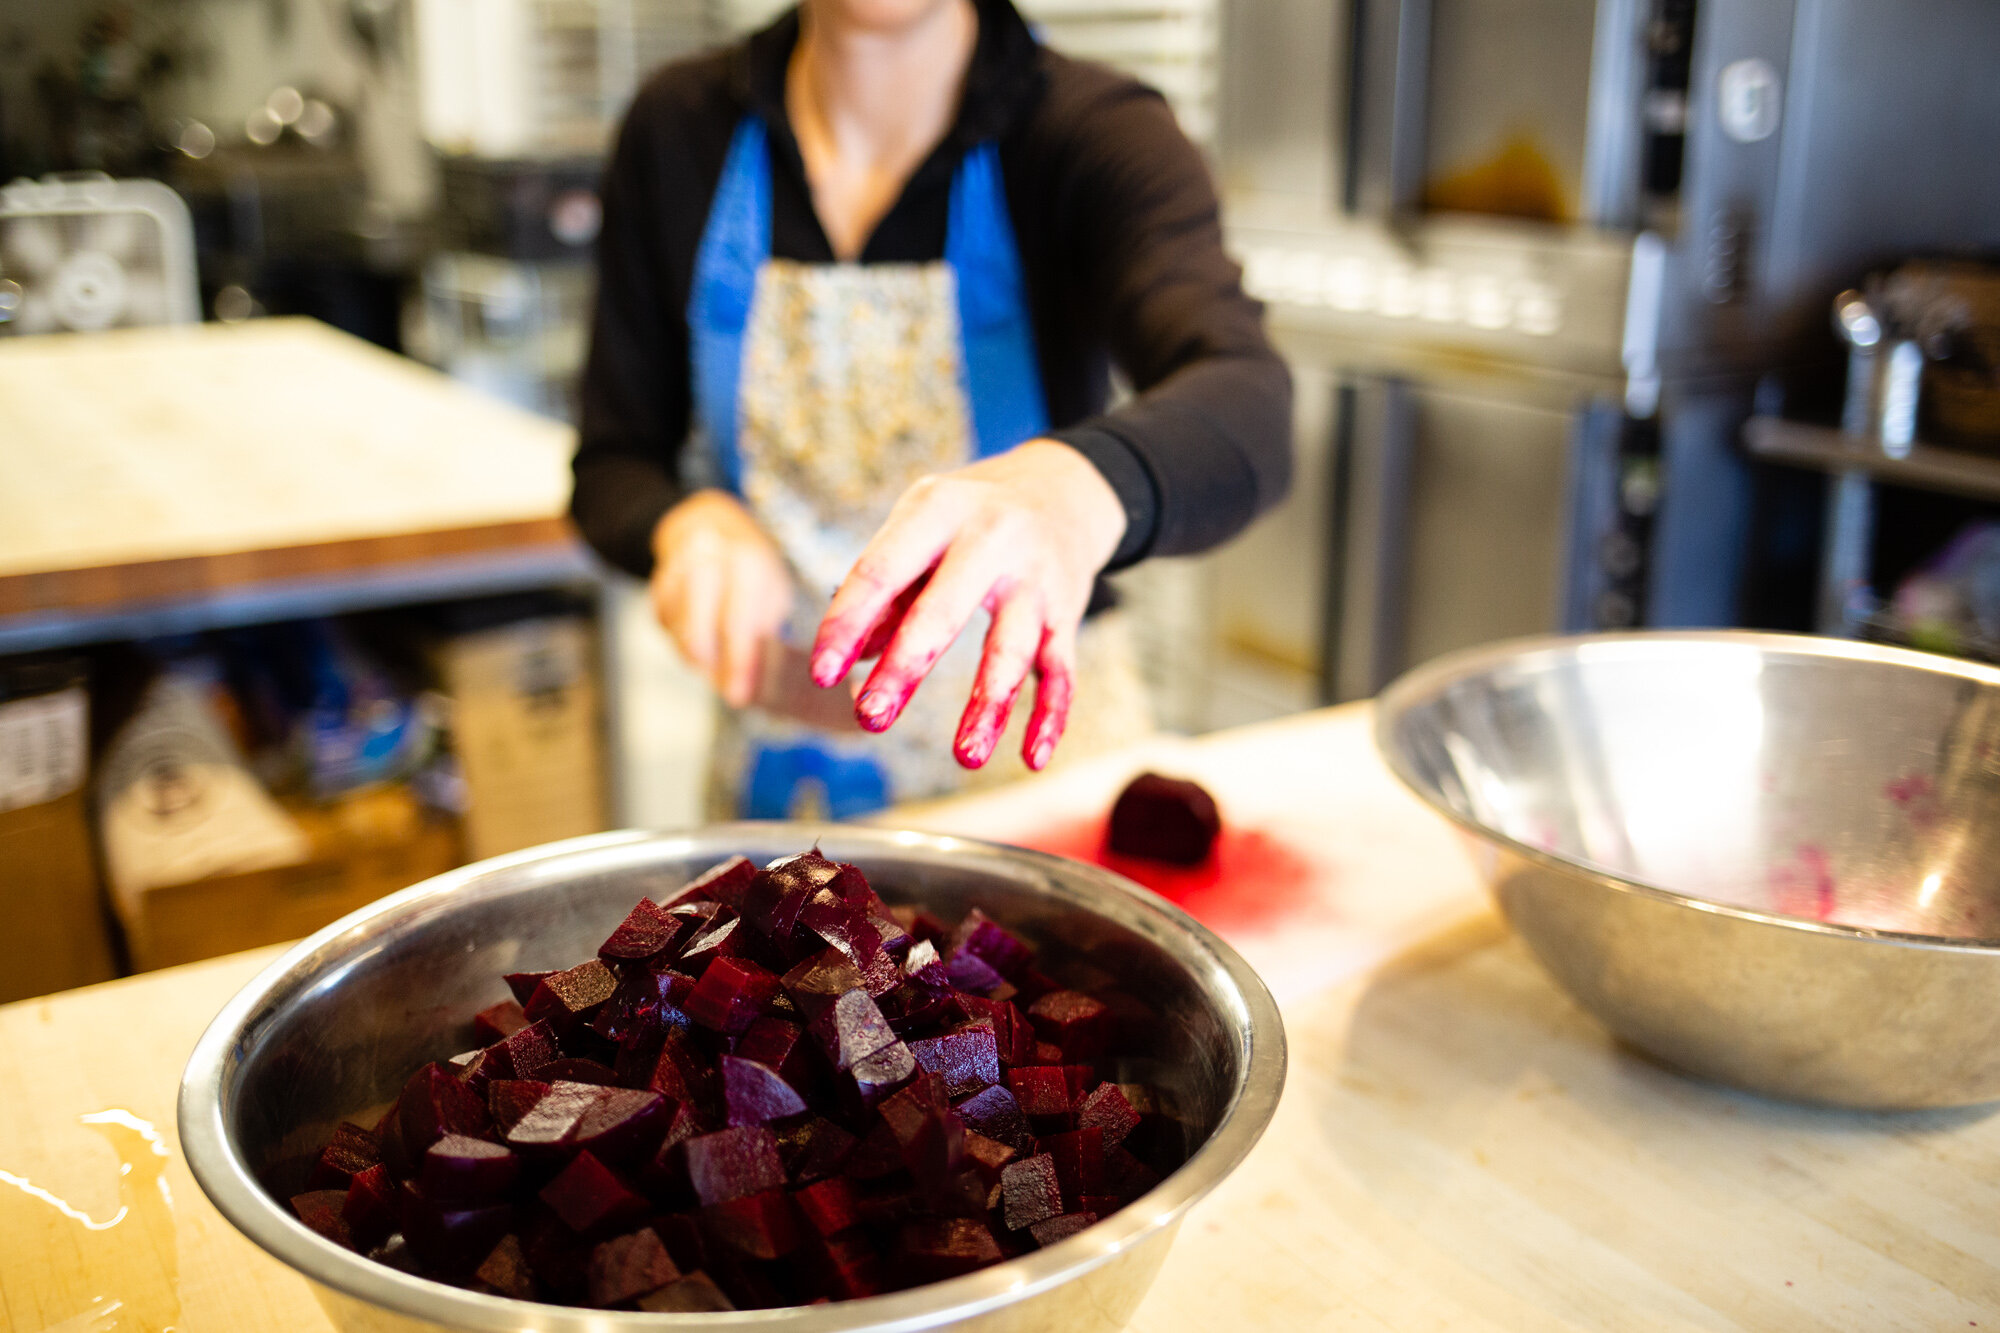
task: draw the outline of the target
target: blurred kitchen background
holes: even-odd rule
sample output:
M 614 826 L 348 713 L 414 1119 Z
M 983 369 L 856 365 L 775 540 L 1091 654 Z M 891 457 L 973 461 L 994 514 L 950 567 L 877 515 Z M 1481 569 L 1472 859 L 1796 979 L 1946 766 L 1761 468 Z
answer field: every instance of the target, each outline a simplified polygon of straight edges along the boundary
M 1291 500 L 1237 543 L 1206 559 L 1156 562 L 1124 576 L 1163 726 L 1198 733 L 1370 695 L 1409 665 L 1474 642 L 1560 630 L 1732 625 L 1868 636 L 1983 657 L 2000 651 L 2000 5 L 1976 0 L 1032 0 L 1022 6 L 1051 45 L 1126 68 L 1165 92 L 1222 185 L 1230 242 L 1296 375 L 1298 471 Z M 0 17 L 1 343 L 64 332 L 312 319 L 433 368 L 539 420 L 509 428 L 544 441 L 568 419 L 585 342 L 600 160 L 624 105 L 648 69 L 759 26 L 780 7 L 763 0 L 12 0 Z M 16 777 L 0 779 L 0 836 L 38 847 L 37 883 L 108 880 L 114 927 L 61 977 L 164 962 L 291 934 L 457 860 L 597 827 L 698 822 L 712 704 L 653 627 L 642 594 L 567 547 L 402 559 L 249 583 L 60 594 L 97 584 L 7 558 L 6 501 L 0 496 L 0 760 L 13 737 Z M 108 828 L 171 807 L 187 756 L 147 757 L 143 733 L 207 728 L 269 809 L 266 863 L 147 864 Z M 0 475 L 18 505 L 75 505 L 85 533 L 101 473 L 30 494 L 77 441 L 12 441 L 0 406 Z M 221 392 L 169 359 L 133 364 L 194 394 Z M 65 391 L 38 371 L 4 378 L 0 396 Z M 8 575 L 45 580 L 8 600 Z M 218 915 L 251 923 L 222 941 Z

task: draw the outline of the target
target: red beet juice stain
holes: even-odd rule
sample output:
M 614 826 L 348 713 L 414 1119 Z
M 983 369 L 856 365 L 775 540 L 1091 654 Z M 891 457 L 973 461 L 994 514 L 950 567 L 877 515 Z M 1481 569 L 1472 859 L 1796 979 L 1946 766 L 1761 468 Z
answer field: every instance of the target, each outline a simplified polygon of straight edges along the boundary
M 1301 909 L 1312 897 L 1313 866 L 1283 842 L 1259 831 L 1224 826 L 1209 857 L 1200 865 L 1186 867 L 1113 853 L 1106 846 L 1106 818 L 1098 817 L 1050 827 L 1013 840 L 1019 845 L 1099 865 L 1147 887 L 1221 933 L 1269 927 Z

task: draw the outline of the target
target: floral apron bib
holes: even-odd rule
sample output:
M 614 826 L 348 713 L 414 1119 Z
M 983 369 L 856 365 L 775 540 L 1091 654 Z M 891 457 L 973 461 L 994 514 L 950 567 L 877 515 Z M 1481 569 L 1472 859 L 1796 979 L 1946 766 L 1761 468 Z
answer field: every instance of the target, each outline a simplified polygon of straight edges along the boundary
M 691 485 L 723 485 L 742 500 L 787 558 L 799 588 L 793 616 L 780 637 L 802 657 L 835 590 L 904 490 L 917 479 L 1004 451 L 1048 430 L 1023 275 L 1003 192 L 997 147 L 987 142 L 969 152 L 951 181 L 944 259 L 927 264 L 813 265 L 771 258 L 770 168 L 767 129 L 751 115 L 735 131 L 696 257 L 689 312 L 698 447 L 689 450 Z M 856 729 L 826 730 L 754 706 L 726 718 L 717 747 L 717 811 L 765 819 L 823 813 L 839 819 L 963 787 L 971 776 L 952 759 L 951 745 L 980 657 L 986 619 L 981 613 L 935 666 L 895 726 L 879 737 Z M 1119 628 L 1100 615 L 1079 637 L 1079 709 L 1064 751 L 1107 748 L 1144 735 L 1151 720 Z M 986 769 L 999 778 L 1023 771 L 1004 743 Z M 1012 748 L 1017 752 L 1025 701 L 1012 721 Z

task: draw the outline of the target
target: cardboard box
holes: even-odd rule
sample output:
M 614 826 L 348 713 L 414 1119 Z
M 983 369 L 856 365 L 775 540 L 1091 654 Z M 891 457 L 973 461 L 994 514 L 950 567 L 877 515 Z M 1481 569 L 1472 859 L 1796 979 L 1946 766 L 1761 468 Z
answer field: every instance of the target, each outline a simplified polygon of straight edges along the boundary
M 149 888 L 118 905 L 133 969 L 149 970 L 299 938 L 387 895 L 463 863 L 462 840 L 458 825 L 424 813 L 406 788 L 386 788 L 362 793 L 327 807 L 287 807 L 311 840 L 312 856 L 301 863 L 210 877 L 181 885 Z
M 606 753 L 597 648 L 592 623 L 583 616 L 553 616 L 524 620 L 446 640 L 436 649 L 435 664 L 443 689 L 451 700 L 451 740 L 466 786 L 465 828 L 468 856 L 474 860 L 605 829 L 607 806 Z
M 0 984 L 0 1003 L 111 979 L 117 969 L 92 842 L 84 786 L 88 765 L 88 700 L 78 668 L 41 662 L 0 668 L 0 818 Z

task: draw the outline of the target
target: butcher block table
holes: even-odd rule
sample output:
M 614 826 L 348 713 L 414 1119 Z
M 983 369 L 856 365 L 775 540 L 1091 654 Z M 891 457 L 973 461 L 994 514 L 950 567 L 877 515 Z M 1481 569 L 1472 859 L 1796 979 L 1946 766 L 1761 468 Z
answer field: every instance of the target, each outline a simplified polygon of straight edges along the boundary
M 1472 1330 L 1938 1329 L 2000 1326 L 2000 1123 L 1986 1110 L 1881 1117 L 1783 1106 L 1686 1080 L 1622 1049 L 1553 987 L 1490 913 L 1455 834 L 1395 785 L 1369 748 L 1367 706 L 1349 706 L 1191 741 L 1168 741 L 974 797 L 891 813 L 890 822 L 1094 853 L 1094 813 L 1142 766 L 1198 778 L 1214 792 L 1231 827 L 1218 876 L 1167 874 L 1159 884 L 1230 937 L 1268 979 L 1283 1008 L 1292 1060 L 1285 1095 L 1268 1133 L 1244 1165 L 1189 1215 L 1165 1268 L 1131 1326 L 1140 1333 L 1315 1329 Z M 16 1330 L 318 1330 L 328 1326 L 302 1280 L 245 1242 L 206 1204 L 174 1148 L 173 1107 L 179 1069 L 209 1016 L 274 954 L 266 950 L 0 1009 L 0 1289 L 0 1322 Z

